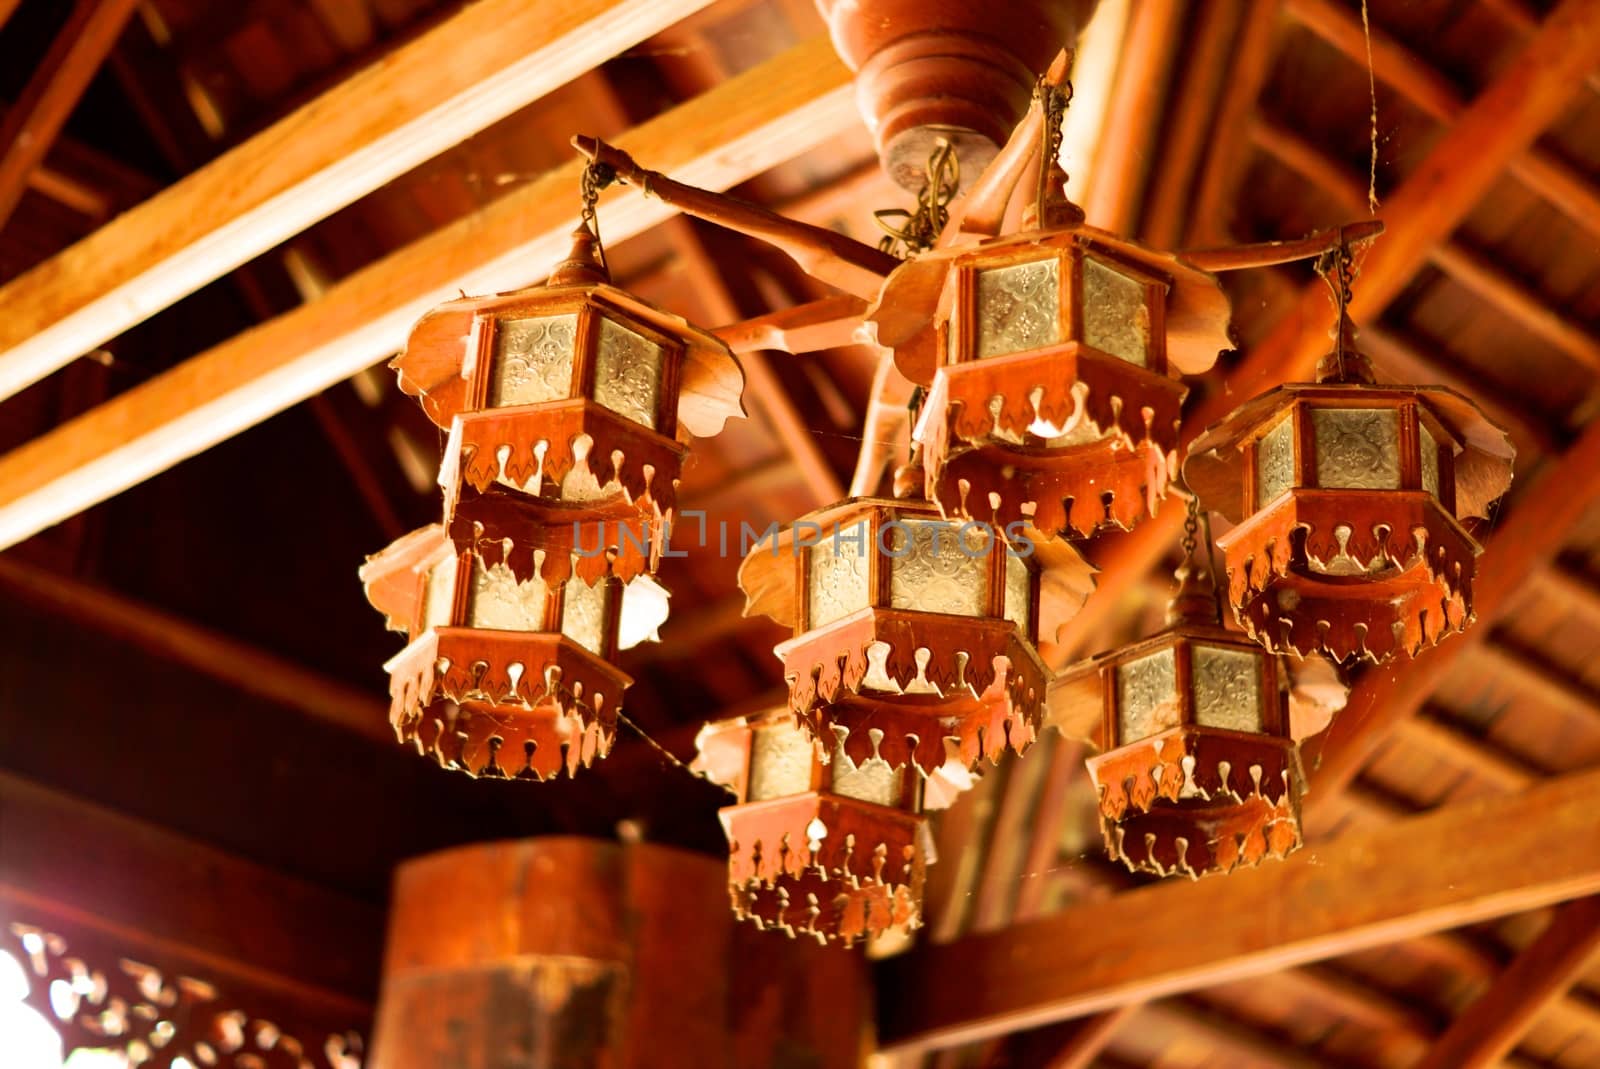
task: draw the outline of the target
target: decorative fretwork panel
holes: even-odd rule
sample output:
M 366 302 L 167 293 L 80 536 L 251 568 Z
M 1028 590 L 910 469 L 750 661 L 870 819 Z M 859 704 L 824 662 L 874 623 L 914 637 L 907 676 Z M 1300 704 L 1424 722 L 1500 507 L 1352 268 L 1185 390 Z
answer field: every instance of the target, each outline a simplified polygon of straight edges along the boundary
M 889 607 L 970 616 L 986 615 L 990 546 L 976 528 L 963 528 L 955 523 L 908 520 L 887 528 L 885 541 L 891 570 Z
M 1059 342 L 1059 290 L 1058 261 L 1052 258 L 1043 260 L 984 270 L 977 272 L 976 300 L 977 306 L 976 357 L 988 357 L 1041 348 Z
M 749 780 L 747 792 L 747 801 L 758 801 L 802 793 L 811 789 L 813 768 L 816 762 L 816 747 L 809 733 L 796 722 L 763 725 L 752 733 Z
M 1292 416 L 1283 419 L 1258 441 L 1256 457 L 1256 499 L 1258 507 L 1263 507 L 1294 485 L 1295 422 Z
M 1032 620 L 1031 576 L 1029 567 L 1021 557 L 1007 553 L 1005 567 L 1004 617 L 1017 625 L 1025 635 L 1031 636 L 1033 631 Z
M 1195 721 L 1199 726 L 1255 733 L 1263 732 L 1259 656 L 1247 651 L 1195 644 L 1191 648 Z
M 1438 443 L 1426 426 L 1419 426 L 1419 432 L 1421 481 L 1423 489 L 1437 498 L 1439 493 L 1439 450 Z
M 1082 341 L 1087 345 L 1140 367 L 1148 366 L 1151 325 L 1147 285 L 1091 257 L 1085 257 L 1082 266 Z
M 595 401 L 618 414 L 652 429 L 656 429 L 663 351 L 660 345 L 608 318 L 601 317 L 595 366 L 593 396 Z
M 869 560 L 864 544 L 872 539 L 872 534 L 864 522 L 825 539 L 809 549 L 809 627 L 819 627 L 866 607 L 870 602 L 869 577 Z
M 606 622 L 613 590 L 611 582 L 603 579 L 591 585 L 574 576 L 565 583 L 561 627 L 562 633 L 582 647 L 599 656 L 605 656 Z
M 564 399 L 573 395 L 572 377 L 577 329 L 577 313 L 499 321 L 497 329 L 496 362 L 491 380 L 488 400 L 491 407 L 515 406 Z
M 1395 489 L 1400 488 L 1399 414 L 1395 409 L 1319 408 L 1311 411 L 1316 448 L 1316 484 L 1322 488 Z
M 1126 744 L 1177 726 L 1180 721 L 1174 655 L 1172 649 L 1165 649 L 1119 666 L 1116 670 L 1117 697 L 1119 716 L 1120 743 Z
M 481 559 L 473 555 L 473 583 L 470 594 L 469 626 L 486 629 L 516 631 L 544 631 L 547 596 L 545 584 L 536 574 L 526 582 L 519 582 L 509 566 L 504 561 L 487 568 Z

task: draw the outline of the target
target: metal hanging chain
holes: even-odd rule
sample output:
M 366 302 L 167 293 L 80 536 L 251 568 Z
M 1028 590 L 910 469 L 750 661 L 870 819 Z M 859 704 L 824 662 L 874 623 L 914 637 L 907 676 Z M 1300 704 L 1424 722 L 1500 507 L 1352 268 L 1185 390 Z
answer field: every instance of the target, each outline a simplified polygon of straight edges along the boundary
M 584 169 L 581 179 L 581 221 L 598 240 L 599 232 L 596 208 L 600 192 L 615 182 L 620 181 L 614 169 L 610 166 L 592 159 Z
M 1186 491 L 1188 495 L 1181 547 L 1185 563 L 1193 561 L 1198 546 L 1199 514 L 1198 497 L 1191 491 Z
M 1053 166 L 1059 168 L 1059 159 L 1064 137 L 1063 125 L 1066 111 L 1074 95 L 1072 83 L 1069 79 L 1061 85 L 1049 85 L 1041 75 L 1036 83 L 1033 96 L 1041 103 L 1044 125 L 1041 147 L 1042 152 L 1036 203 L 1042 209 L 1049 198 Z
M 1335 353 L 1338 359 L 1341 378 L 1344 373 L 1344 361 L 1349 328 L 1348 309 L 1353 297 L 1353 286 L 1358 273 L 1354 252 L 1343 227 L 1340 227 L 1337 244 L 1326 251 L 1315 261 L 1315 269 L 1332 290 L 1336 308 L 1335 332 Z
M 904 258 L 932 247 L 948 221 L 948 206 L 958 191 L 960 182 L 959 162 L 953 145 L 940 139 L 925 165 L 925 179 L 914 210 L 886 209 L 874 211 L 874 220 L 885 233 L 878 246 L 881 251 Z M 905 220 L 898 224 L 890 222 L 895 219 Z

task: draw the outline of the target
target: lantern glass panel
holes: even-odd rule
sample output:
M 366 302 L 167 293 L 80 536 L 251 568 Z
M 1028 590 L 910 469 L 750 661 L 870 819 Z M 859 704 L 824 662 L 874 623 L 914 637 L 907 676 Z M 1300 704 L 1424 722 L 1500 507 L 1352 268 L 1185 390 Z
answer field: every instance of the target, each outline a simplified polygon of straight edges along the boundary
M 601 317 L 595 366 L 593 397 L 597 403 L 628 419 L 652 429 L 656 428 L 664 350 L 662 346 L 610 318 Z
M 498 630 L 534 632 L 544 631 L 547 596 L 547 587 L 537 575 L 520 584 L 510 568 L 503 562 L 486 568 L 482 560 L 474 556 L 472 584 L 469 596 L 468 621 L 471 627 Z
M 976 290 L 977 321 L 975 354 L 978 358 L 1002 355 L 1045 347 L 1060 341 L 1059 261 L 1053 258 L 977 271 Z
M 1032 636 L 1033 631 L 1032 612 L 1032 574 L 1023 558 L 1006 551 L 1005 570 L 1004 617 L 1018 626 L 1025 636 Z
M 1396 409 L 1318 408 L 1311 412 L 1316 452 L 1316 484 L 1323 488 L 1356 489 L 1400 489 L 1399 414 Z
M 907 520 L 886 528 L 885 540 L 890 570 L 890 608 L 971 616 L 987 615 L 990 544 L 979 529 L 945 521 Z
M 428 572 L 424 592 L 423 629 L 452 625 L 455 587 L 459 558 L 452 554 L 440 561 Z
M 1116 670 L 1119 744 L 1123 744 L 1151 736 L 1179 725 L 1181 719 L 1177 692 L 1174 652 L 1170 647 L 1118 666 Z
M 894 767 L 882 758 L 875 756 L 855 766 L 845 754 L 842 742 L 835 749 L 830 763 L 832 792 L 844 797 L 885 806 L 896 806 L 900 800 L 905 766 Z
M 807 626 L 813 628 L 822 626 L 868 606 L 871 602 L 869 559 L 866 550 L 873 537 L 869 525 L 863 520 L 808 548 L 808 586 L 809 608 Z
M 1264 507 L 1294 485 L 1295 422 L 1292 415 L 1286 415 L 1276 426 L 1258 440 L 1256 456 L 1256 508 Z
M 752 738 L 747 801 L 757 801 L 803 793 L 811 789 L 815 747 L 809 734 L 796 723 L 782 723 L 762 726 L 755 729 Z
M 1151 324 L 1146 285 L 1091 257 L 1084 257 L 1082 265 L 1082 340 L 1086 345 L 1140 367 L 1148 365 Z
M 1419 421 L 1420 467 L 1422 488 L 1437 499 L 1439 492 L 1439 446 L 1429 429 Z
M 1194 716 L 1197 726 L 1258 733 L 1263 732 L 1259 655 L 1243 650 L 1197 644 L 1191 646 Z
M 608 620 L 613 584 L 603 579 L 592 585 L 575 576 L 566 581 L 563 590 L 561 633 L 596 656 L 604 655 Z
M 578 318 L 576 312 L 559 315 L 499 320 L 496 331 L 496 356 L 488 400 L 490 407 L 512 406 L 567 399 L 573 394 L 572 378 Z

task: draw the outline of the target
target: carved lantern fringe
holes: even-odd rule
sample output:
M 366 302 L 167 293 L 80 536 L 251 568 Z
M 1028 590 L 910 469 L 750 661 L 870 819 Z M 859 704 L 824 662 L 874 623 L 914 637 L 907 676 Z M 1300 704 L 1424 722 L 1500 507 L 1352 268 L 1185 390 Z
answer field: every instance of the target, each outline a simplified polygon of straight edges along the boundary
M 1507 436 L 1464 397 L 1443 387 L 1375 386 L 1367 358 L 1348 350 L 1324 358 L 1316 384 L 1287 384 L 1245 404 L 1194 442 L 1184 475 L 1205 503 L 1237 525 L 1216 540 L 1225 553 L 1230 602 L 1245 631 L 1273 652 L 1384 662 L 1400 652 L 1412 655 L 1467 627 L 1472 619 L 1472 583 L 1480 547 L 1463 523 L 1484 516 L 1509 485 L 1515 453 Z
M 890 275 L 866 319 L 876 342 L 892 350 L 899 372 L 928 391 L 914 432 L 927 472 L 927 494 L 949 515 L 969 516 L 1004 527 L 1023 520 L 1048 537 L 1087 536 L 1106 524 L 1127 529 L 1154 510 L 1176 468 L 1181 405 L 1188 389 L 1170 375 L 1203 373 L 1230 344 L 1228 301 L 1214 278 L 1171 255 L 1158 253 L 1081 223 L 1081 214 L 1063 202 L 1052 214 L 1066 225 L 923 252 Z
M 446 767 L 477 776 L 545 779 L 564 771 L 569 775 L 610 752 L 623 692 L 632 681 L 609 662 L 618 648 L 624 597 L 652 581 L 643 576 L 626 588 L 616 577 L 600 575 L 592 584 L 573 572 L 540 568 L 544 560 L 512 540 L 479 546 L 454 544 L 437 524 L 409 534 L 369 560 L 360 572 L 371 603 L 386 615 L 390 629 L 408 632 L 410 644 L 385 665 L 391 677 L 391 721 L 398 739 Z
M 1201 596 L 1188 572 L 1166 629 L 1143 641 L 1084 662 L 1064 672 L 1055 702 L 1100 708 L 1105 751 L 1086 762 L 1099 794 L 1102 829 L 1109 854 L 1132 870 L 1197 877 L 1288 855 L 1301 845 L 1300 808 L 1303 780 L 1297 744 L 1292 739 L 1287 692 L 1280 684 L 1277 662 L 1251 641 L 1219 625 L 1210 596 Z M 1055 710 L 1059 719 L 1072 719 L 1072 709 Z
M 1078 578 L 1050 600 L 1049 612 L 1075 611 L 1087 593 L 1089 568 L 1070 546 L 1008 543 L 1003 533 L 981 524 L 948 521 L 929 503 L 858 497 L 807 515 L 787 531 L 752 549 L 739 570 L 748 615 L 764 614 L 795 630 L 795 637 L 776 647 L 788 680 L 790 709 L 819 737 L 828 738 L 837 723 L 850 729 L 845 744 L 851 760 L 864 761 L 877 752 L 894 768 L 910 762 L 929 773 L 953 755 L 966 767 L 1030 745 L 1042 719 L 1049 674 L 1039 655 L 1041 560 Z M 869 727 L 883 732 L 879 743 L 866 741 Z
M 417 397 L 433 422 L 450 432 L 440 479 L 445 492 L 447 524 L 459 500 L 503 488 L 530 495 L 553 524 L 631 514 L 656 537 L 672 512 L 688 435 L 716 435 L 728 417 L 741 415 L 742 372 L 728 349 L 717 338 L 611 284 L 592 232 L 582 225 L 575 235 L 573 252 L 544 286 L 511 294 L 449 301 L 430 312 L 414 328 L 404 352 L 393 361 L 403 391 Z
M 919 927 L 926 864 L 931 863 L 931 841 L 922 814 L 922 777 L 903 765 L 896 767 L 876 753 L 858 762 L 848 755 L 842 725 L 829 754 L 788 709 L 707 724 L 697 739 L 698 754 L 692 768 L 732 791 L 738 800 L 719 813 L 729 842 L 729 888 L 734 914 L 761 927 L 848 946 L 861 939 L 908 933 Z

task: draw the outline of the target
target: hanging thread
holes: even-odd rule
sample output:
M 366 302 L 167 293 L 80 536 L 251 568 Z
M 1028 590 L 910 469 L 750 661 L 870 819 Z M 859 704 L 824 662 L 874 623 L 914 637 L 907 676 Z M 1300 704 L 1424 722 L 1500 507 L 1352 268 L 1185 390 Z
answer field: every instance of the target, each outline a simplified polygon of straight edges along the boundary
M 693 769 L 646 732 L 641 726 L 619 710 L 617 714 L 618 721 L 636 734 L 662 758 L 664 762 L 695 779 L 711 784 L 731 795 L 737 796 L 737 792 L 726 786 L 718 783 Z
M 1380 204 L 1376 192 L 1376 173 L 1378 153 L 1378 117 L 1370 22 L 1368 8 L 1368 0 L 1362 0 L 1361 12 L 1368 66 L 1370 102 L 1370 150 L 1368 199 L 1370 212 L 1376 216 Z

